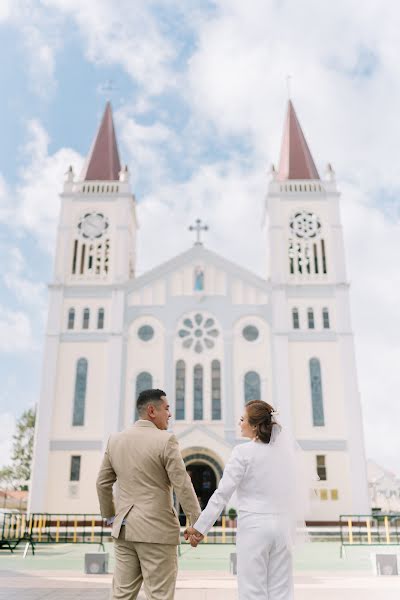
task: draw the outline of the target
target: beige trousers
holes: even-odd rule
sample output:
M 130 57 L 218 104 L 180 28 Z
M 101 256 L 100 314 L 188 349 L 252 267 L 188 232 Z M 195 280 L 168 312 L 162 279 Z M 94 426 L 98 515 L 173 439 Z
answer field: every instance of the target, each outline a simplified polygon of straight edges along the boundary
M 112 592 L 112 600 L 135 600 L 143 583 L 147 600 L 174 600 L 177 572 L 177 546 L 169 544 L 160 544 L 128 541 L 124 540 L 126 527 L 122 527 L 120 537 L 114 540 L 115 564 Z

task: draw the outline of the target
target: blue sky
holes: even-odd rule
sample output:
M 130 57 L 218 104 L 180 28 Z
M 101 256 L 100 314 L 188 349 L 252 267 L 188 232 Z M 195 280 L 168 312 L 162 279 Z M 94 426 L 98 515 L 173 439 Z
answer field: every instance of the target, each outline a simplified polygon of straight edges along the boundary
M 286 77 L 290 74 L 293 101 L 321 175 L 328 161 L 334 166 L 342 196 L 342 209 L 349 277 L 352 284 L 352 310 L 368 455 L 400 473 L 400 444 L 395 424 L 398 420 L 400 301 L 399 153 L 400 121 L 397 117 L 400 95 L 397 58 L 400 50 L 395 16 L 399 11 L 397 3 L 370 0 L 361 12 L 357 0 L 338 0 L 334 6 L 312 0 L 302 2 L 254 0 L 251 6 L 238 0 L 208 2 L 79 0 L 3 0 L 0 7 L 0 38 L 2 91 L 0 98 L 0 242 L 4 266 L 0 283 L 0 375 L 3 385 L 0 394 L 0 457 L 7 458 L 15 416 L 38 399 L 46 309 L 46 285 L 51 279 L 55 237 L 63 175 L 70 163 L 78 173 L 101 116 L 107 96 L 100 89 L 111 79 L 116 89 L 111 94 L 122 159 L 129 164 L 141 224 L 138 267 L 139 273 L 188 248 L 192 241 L 186 227 L 199 215 L 211 226 L 206 245 L 263 276 L 266 240 L 260 224 L 271 162 L 277 163 L 287 98 Z

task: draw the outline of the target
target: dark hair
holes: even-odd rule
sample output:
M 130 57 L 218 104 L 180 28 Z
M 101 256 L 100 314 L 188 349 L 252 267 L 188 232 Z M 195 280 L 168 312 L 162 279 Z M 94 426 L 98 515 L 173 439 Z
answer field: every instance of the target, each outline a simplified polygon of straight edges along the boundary
M 271 439 L 272 431 L 274 425 L 278 425 L 274 419 L 272 413 L 274 412 L 274 408 L 266 402 L 259 400 L 255 400 L 248 402 L 245 406 L 247 411 L 248 421 L 251 426 L 255 427 L 256 431 L 256 438 L 265 443 L 269 443 Z
M 153 403 L 158 404 L 162 401 L 162 397 L 166 397 L 166 393 L 162 390 L 158 389 L 148 389 L 143 391 L 139 394 L 136 405 L 138 413 L 141 414 L 147 405 Z

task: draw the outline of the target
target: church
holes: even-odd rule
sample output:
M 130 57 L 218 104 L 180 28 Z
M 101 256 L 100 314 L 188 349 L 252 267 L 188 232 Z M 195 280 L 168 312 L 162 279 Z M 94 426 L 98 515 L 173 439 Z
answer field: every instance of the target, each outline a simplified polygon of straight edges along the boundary
M 335 521 L 343 513 L 369 513 L 369 504 L 361 409 L 357 379 L 340 208 L 340 197 L 331 165 L 321 179 L 292 103 L 288 102 L 278 168 L 272 167 L 266 202 L 265 244 L 269 267 L 263 278 L 205 247 L 202 241 L 204 227 L 199 219 L 192 227 L 196 239 L 193 247 L 140 276 L 136 276 L 136 200 L 130 185 L 128 168 L 121 165 L 111 106 L 108 102 L 81 176 L 75 176 L 72 166 L 67 171 L 62 192 L 53 282 L 49 286 L 49 307 L 29 506 L 30 512 L 67 513 L 99 513 L 95 481 L 109 435 L 133 424 L 137 394 L 148 387 L 165 389 L 171 406 L 170 426 L 179 440 L 184 460 L 203 507 L 219 482 L 233 446 L 239 442 L 238 421 L 247 400 L 264 399 L 276 408 L 304 451 L 310 476 L 319 476 L 310 521 Z

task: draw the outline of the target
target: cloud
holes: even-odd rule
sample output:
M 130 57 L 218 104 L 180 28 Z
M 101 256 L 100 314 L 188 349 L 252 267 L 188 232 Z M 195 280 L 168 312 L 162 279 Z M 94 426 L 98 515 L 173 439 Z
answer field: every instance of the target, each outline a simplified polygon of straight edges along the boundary
M 0 352 L 7 354 L 12 354 L 31 351 L 35 349 L 30 320 L 26 314 L 20 311 L 13 311 L 0 305 Z
M 28 139 L 22 151 L 25 161 L 24 165 L 20 171 L 20 182 L 16 188 L 17 198 L 16 221 L 18 226 L 34 235 L 42 248 L 53 255 L 55 248 L 55 243 L 60 207 L 59 195 L 61 191 L 65 173 L 69 165 L 73 165 L 79 174 L 83 159 L 77 152 L 67 148 L 61 148 L 53 154 L 48 154 L 49 136 L 39 121 L 31 120 L 27 125 Z
M 150 95 L 158 94 L 174 82 L 174 74 L 169 65 L 176 55 L 174 45 L 162 31 L 161 21 L 152 15 L 151 4 L 143 0 L 136 0 L 134 4 L 128 0 L 120 0 L 117 5 L 106 0 L 88 0 L 84 3 L 79 0 L 44 0 L 46 6 L 72 18 L 78 26 L 83 38 L 87 58 L 93 63 L 103 65 L 119 65 L 141 86 L 142 91 Z

